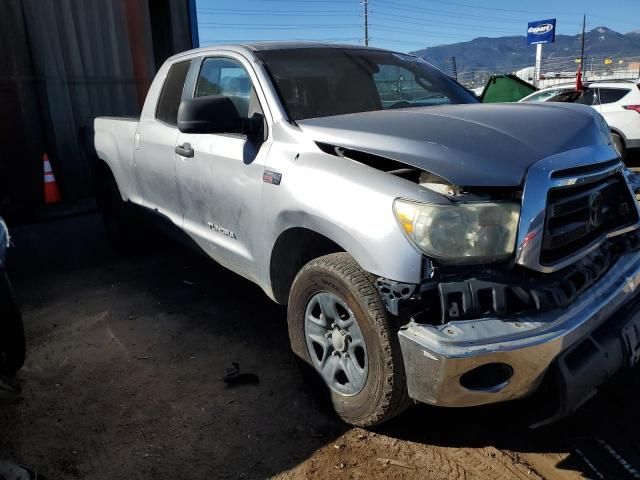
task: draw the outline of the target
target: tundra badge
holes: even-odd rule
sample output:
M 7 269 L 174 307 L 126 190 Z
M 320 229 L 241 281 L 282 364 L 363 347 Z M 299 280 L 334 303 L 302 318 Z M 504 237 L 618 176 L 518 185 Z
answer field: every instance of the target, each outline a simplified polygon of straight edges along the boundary
M 237 238 L 236 234 L 232 231 L 228 229 L 219 226 L 208 221 L 208 225 L 210 229 L 226 236 L 233 239 L 237 239 Z

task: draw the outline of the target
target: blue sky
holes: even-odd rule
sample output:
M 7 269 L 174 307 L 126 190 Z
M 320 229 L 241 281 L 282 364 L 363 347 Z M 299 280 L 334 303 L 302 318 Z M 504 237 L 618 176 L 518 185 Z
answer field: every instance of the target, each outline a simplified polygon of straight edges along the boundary
M 580 32 L 583 13 L 587 15 L 587 30 L 603 25 L 623 33 L 640 29 L 640 0 L 540 0 L 529 2 L 502 0 L 369 0 L 369 29 L 370 45 L 404 51 L 416 50 L 424 47 L 470 40 L 476 37 L 496 37 L 510 35 L 525 35 L 527 21 L 557 18 L 557 34 L 575 35 Z M 196 0 L 201 45 L 259 40 L 304 39 L 354 43 L 363 43 L 363 0 Z

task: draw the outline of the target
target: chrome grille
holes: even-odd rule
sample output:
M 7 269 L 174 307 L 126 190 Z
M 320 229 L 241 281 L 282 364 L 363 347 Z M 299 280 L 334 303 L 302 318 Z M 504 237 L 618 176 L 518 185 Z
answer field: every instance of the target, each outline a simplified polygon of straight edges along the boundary
M 551 265 L 575 253 L 599 240 L 609 232 L 637 222 L 637 211 L 622 174 L 618 173 L 590 183 L 552 188 L 548 192 L 540 261 L 541 265 Z

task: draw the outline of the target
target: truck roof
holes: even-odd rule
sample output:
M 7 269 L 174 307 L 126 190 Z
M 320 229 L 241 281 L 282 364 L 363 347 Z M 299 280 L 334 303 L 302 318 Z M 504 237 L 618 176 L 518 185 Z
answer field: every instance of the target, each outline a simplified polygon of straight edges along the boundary
M 170 57 L 170 59 L 176 59 L 181 57 L 222 50 L 228 50 L 240 53 L 251 53 L 257 51 L 314 48 L 343 49 L 364 49 L 382 51 L 390 51 L 386 49 L 354 44 L 339 44 L 310 41 L 262 41 L 258 42 L 251 42 L 235 44 L 222 44 L 203 47 L 182 52 Z

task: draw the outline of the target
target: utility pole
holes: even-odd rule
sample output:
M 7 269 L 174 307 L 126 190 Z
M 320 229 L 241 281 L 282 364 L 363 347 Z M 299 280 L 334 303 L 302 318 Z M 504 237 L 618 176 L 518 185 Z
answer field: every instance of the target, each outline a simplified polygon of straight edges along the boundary
M 453 79 L 457 81 L 458 78 L 457 71 L 456 57 L 452 55 L 451 59 L 452 65 Z
M 585 59 L 584 55 L 585 37 L 586 20 L 586 16 L 587 15 L 583 14 L 583 20 L 581 40 L 580 66 L 582 73 L 583 78 L 586 80 L 585 76 L 586 70 Z
M 586 15 L 583 15 L 583 24 L 582 28 L 581 45 L 581 55 L 580 53 L 581 64 L 584 69 L 584 55 L 585 37 L 586 17 Z
M 364 40 L 365 46 L 369 46 L 368 22 L 368 0 L 363 0 L 364 12 Z

